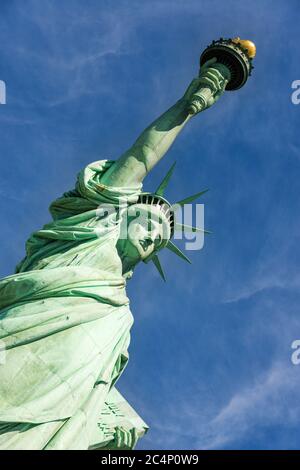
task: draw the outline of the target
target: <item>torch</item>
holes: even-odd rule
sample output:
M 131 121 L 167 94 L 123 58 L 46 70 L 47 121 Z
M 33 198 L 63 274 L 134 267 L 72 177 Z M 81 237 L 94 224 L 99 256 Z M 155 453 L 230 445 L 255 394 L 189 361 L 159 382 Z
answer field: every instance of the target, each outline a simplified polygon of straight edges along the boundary
M 211 67 L 217 69 L 222 75 L 226 83 L 225 90 L 236 90 L 242 87 L 246 82 L 253 68 L 252 61 L 256 53 L 256 48 L 253 42 L 246 40 L 242 40 L 238 37 L 233 39 L 220 39 L 211 43 L 203 52 L 200 57 L 200 67 L 212 58 L 216 58 L 216 62 Z M 208 101 L 214 94 L 213 89 L 206 85 L 191 97 L 191 103 L 188 111 L 190 115 L 203 111 L 207 106 Z

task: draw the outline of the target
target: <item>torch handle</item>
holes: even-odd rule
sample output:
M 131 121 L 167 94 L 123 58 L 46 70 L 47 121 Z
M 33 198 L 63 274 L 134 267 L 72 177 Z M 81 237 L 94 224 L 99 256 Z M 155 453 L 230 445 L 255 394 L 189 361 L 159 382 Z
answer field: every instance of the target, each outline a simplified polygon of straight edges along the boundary
M 205 85 L 204 87 L 199 89 L 198 92 L 194 93 L 191 98 L 191 102 L 188 110 L 189 114 L 193 115 L 198 113 L 204 110 L 208 107 L 209 100 L 214 97 L 215 93 L 209 86 Z M 224 89 L 231 77 L 230 69 L 223 64 L 215 63 L 211 68 L 217 69 L 222 75 L 224 80 Z
M 198 113 L 206 109 L 209 99 L 213 97 L 213 93 L 212 89 L 208 87 L 204 87 L 192 96 L 192 99 L 188 110 L 189 114 L 193 115 Z

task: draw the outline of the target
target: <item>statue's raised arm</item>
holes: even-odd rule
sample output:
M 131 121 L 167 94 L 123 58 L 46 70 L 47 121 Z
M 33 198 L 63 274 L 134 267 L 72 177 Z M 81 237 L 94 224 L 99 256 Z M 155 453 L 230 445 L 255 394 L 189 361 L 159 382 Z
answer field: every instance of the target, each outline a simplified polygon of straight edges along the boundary
M 198 91 L 204 87 L 209 87 L 212 93 L 205 105 L 205 109 L 214 104 L 224 91 L 227 81 L 217 67 L 214 67 L 215 59 L 211 59 L 202 67 L 198 78 L 193 79 L 182 98 L 146 128 L 138 138 L 131 148 L 126 151 L 105 174 L 102 183 L 114 186 L 124 186 L 128 187 L 135 186 L 143 181 L 144 178 L 150 171 L 162 158 L 168 150 L 179 133 L 192 116 L 190 108 L 192 104 L 193 98 Z
M 146 128 L 130 149 L 125 152 L 119 159 L 106 173 L 103 178 L 103 183 L 114 186 L 134 187 L 141 183 L 145 177 L 159 160 L 163 157 L 179 133 L 192 116 L 206 109 L 216 102 L 225 90 L 236 90 L 244 85 L 253 67 L 251 62 L 255 54 L 255 46 L 251 41 L 238 38 L 225 40 L 213 41 L 202 54 L 200 58 L 201 67 L 199 77 L 192 81 L 182 98 L 177 101 L 173 106 Z

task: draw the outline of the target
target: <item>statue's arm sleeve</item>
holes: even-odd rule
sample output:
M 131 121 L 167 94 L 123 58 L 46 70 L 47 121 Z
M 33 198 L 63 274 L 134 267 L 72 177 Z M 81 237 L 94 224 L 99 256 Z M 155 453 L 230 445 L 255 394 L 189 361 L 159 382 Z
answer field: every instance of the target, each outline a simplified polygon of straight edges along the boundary
M 145 177 L 159 160 L 163 157 L 168 150 L 178 134 L 187 122 L 189 117 L 187 101 L 183 98 L 178 101 L 169 109 L 146 128 L 135 142 L 114 164 L 105 174 L 102 180 L 103 183 L 117 187 L 123 186 L 130 187 L 141 183 Z
M 145 129 L 130 149 L 125 152 L 105 174 L 102 181 L 105 185 L 110 185 L 114 187 L 135 187 L 141 184 L 144 178 L 166 153 L 179 133 L 188 121 L 191 116 L 189 109 L 194 93 L 205 87 L 209 87 L 211 93 L 204 109 L 209 107 L 216 102 L 224 91 L 227 82 L 218 69 L 213 65 L 217 59 L 214 58 L 206 62 L 201 68 L 199 77 L 192 81 L 181 99 L 179 100 Z

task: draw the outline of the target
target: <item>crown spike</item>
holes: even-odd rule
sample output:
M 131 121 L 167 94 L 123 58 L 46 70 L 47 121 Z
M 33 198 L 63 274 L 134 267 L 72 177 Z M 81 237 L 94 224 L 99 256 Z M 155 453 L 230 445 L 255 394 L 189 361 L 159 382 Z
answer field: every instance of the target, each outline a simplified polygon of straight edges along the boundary
M 174 230 L 176 231 L 197 232 L 201 232 L 205 234 L 212 234 L 212 232 L 201 228 L 188 225 L 184 224 L 176 223 L 175 224 Z
M 154 255 L 151 260 L 157 269 L 160 275 L 165 282 L 166 282 L 166 280 L 161 264 L 157 255 Z
M 179 201 L 173 204 L 173 206 L 178 205 L 182 206 L 186 204 L 190 203 L 204 194 L 208 191 L 210 190 L 208 189 L 205 190 L 200 192 Z
M 174 244 L 169 240 L 166 245 L 166 249 L 167 248 L 175 254 L 180 257 L 186 261 L 191 264 L 191 260 Z
M 174 170 L 176 163 L 175 161 L 160 184 L 155 192 L 155 194 L 159 196 L 163 196 L 164 194 L 164 192 L 168 184 Z

